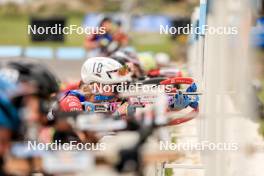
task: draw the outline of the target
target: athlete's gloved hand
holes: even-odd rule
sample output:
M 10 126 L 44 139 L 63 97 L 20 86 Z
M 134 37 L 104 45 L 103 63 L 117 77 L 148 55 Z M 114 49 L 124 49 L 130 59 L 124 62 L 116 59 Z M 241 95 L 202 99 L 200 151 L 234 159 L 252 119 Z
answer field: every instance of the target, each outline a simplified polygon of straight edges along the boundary
M 196 92 L 197 90 L 197 85 L 194 83 L 192 83 L 186 90 L 186 92 Z
M 136 110 L 137 107 L 133 105 L 131 105 L 126 102 L 122 104 L 113 114 L 113 116 L 119 117 L 124 116 L 130 116 L 135 115 L 133 114 L 137 111 Z
M 188 107 L 189 106 L 195 109 L 197 109 L 199 104 L 198 101 L 199 101 L 199 97 L 196 95 L 184 95 L 180 90 L 179 93 L 176 94 L 173 100 L 173 103 L 169 106 L 173 109 L 177 110 L 181 110 Z M 195 83 L 192 83 L 186 90 L 186 92 L 195 92 L 197 91 L 197 87 Z
M 95 105 L 93 103 L 85 101 L 86 102 L 82 102 L 83 108 L 84 106 L 84 111 L 89 112 L 95 112 Z
M 177 110 L 181 110 L 185 108 L 190 104 L 189 97 L 187 95 L 183 95 L 181 91 L 178 91 L 180 92 L 176 94 L 174 98 L 174 102 L 171 106 L 171 108 Z
M 189 106 L 195 109 L 197 109 L 199 105 L 199 96 L 197 95 L 191 95 L 193 96 L 189 96 L 190 101 Z M 193 83 L 187 88 L 186 92 L 197 92 L 197 85 L 194 83 Z

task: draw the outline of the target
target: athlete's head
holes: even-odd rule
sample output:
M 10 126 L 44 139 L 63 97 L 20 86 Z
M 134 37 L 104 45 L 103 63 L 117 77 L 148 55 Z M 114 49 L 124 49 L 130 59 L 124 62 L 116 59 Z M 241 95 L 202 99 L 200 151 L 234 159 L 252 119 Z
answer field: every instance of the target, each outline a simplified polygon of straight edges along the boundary
M 111 55 L 111 57 L 119 62 L 124 65 L 127 65 L 131 71 L 132 73 L 132 77 L 134 78 L 138 78 L 144 75 L 144 73 L 143 68 L 142 68 L 136 53 L 137 52 L 122 50 L 118 51 L 117 51 Z
M 121 65 L 120 63 L 113 59 L 108 57 L 94 57 L 86 60 L 81 69 L 81 76 L 82 80 L 81 91 L 88 96 L 93 95 L 97 95 L 97 100 L 101 101 L 100 100 L 100 96 L 102 100 L 112 99 L 110 98 L 116 95 L 115 89 L 115 85 L 119 84 L 123 82 L 130 82 L 131 80 L 131 74 L 128 69 L 128 68 Z
M 107 17 L 106 17 L 102 19 L 99 25 L 101 27 L 105 28 L 106 32 L 110 32 L 112 29 L 112 22 L 111 18 Z
M 27 62 L 23 62 L 10 62 L 0 69 L 0 75 L 7 77 L 7 79 L 16 83 L 19 87 L 19 91 L 13 92 L 12 99 L 13 104 L 19 109 L 23 109 L 24 115 L 28 117 L 25 118 L 31 119 L 40 120 L 45 118 L 41 118 L 46 116 L 48 112 L 51 95 L 58 92 L 59 88 L 57 80 L 55 76 L 42 64 Z

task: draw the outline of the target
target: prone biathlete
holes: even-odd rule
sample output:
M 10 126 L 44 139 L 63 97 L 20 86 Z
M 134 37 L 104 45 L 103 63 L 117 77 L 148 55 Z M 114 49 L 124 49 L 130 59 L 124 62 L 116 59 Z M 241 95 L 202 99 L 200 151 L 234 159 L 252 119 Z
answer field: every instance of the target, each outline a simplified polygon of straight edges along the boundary
M 115 102 L 120 101 L 117 90 L 114 89 L 122 83 L 128 83 L 132 81 L 132 74 L 128 68 L 117 61 L 111 58 L 107 57 L 94 57 L 86 60 L 83 65 L 81 69 L 81 82 L 78 90 L 73 90 L 67 91 L 60 101 L 60 106 L 62 111 L 68 112 L 75 111 L 82 111 L 95 112 L 97 107 L 96 104 L 104 103 L 115 104 Z M 192 102 L 189 96 L 185 94 L 177 93 L 173 98 L 169 104 L 169 109 L 174 110 L 180 110 L 190 106 L 193 108 L 198 108 L 198 97 L 196 103 Z M 135 113 L 135 107 L 122 99 L 122 103 L 114 109 L 112 109 L 112 113 L 122 116 L 131 115 L 127 113 Z M 187 88 L 186 92 L 195 92 L 198 90 L 194 82 Z

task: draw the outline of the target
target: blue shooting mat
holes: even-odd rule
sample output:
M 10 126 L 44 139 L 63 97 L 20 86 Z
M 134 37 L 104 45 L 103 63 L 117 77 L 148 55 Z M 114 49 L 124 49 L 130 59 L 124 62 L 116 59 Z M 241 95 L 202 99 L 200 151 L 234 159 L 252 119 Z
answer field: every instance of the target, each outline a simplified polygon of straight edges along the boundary
M 3 45 L 1 46 L 0 47 L 0 58 L 3 57 L 3 58 L 10 57 L 18 57 L 22 56 L 22 47 L 18 46 L 7 46 Z
M 55 55 L 57 59 L 66 60 L 81 60 L 86 58 L 86 52 L 84 48 L 78 47 L 61 47 L 56 50 L 56 54 Z
M 53 49 L 49 47 L 29 47 L 25 48 L 24 56 L 28 58 L 43 59 L 50 59 L 54 58 L 54 56 Z

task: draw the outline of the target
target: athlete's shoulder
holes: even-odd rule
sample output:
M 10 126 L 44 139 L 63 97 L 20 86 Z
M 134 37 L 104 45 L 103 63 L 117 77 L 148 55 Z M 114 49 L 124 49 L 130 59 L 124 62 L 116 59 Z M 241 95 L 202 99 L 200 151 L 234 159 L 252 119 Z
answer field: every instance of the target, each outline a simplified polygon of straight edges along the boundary
M 80 102 L 79 98 L 73 95 L 68 95 L 64 97 L 60 102 L 60 106 L 62 111 L 68 112 L 75 111 L 81 111 L 83 110 L 81 100 Z

